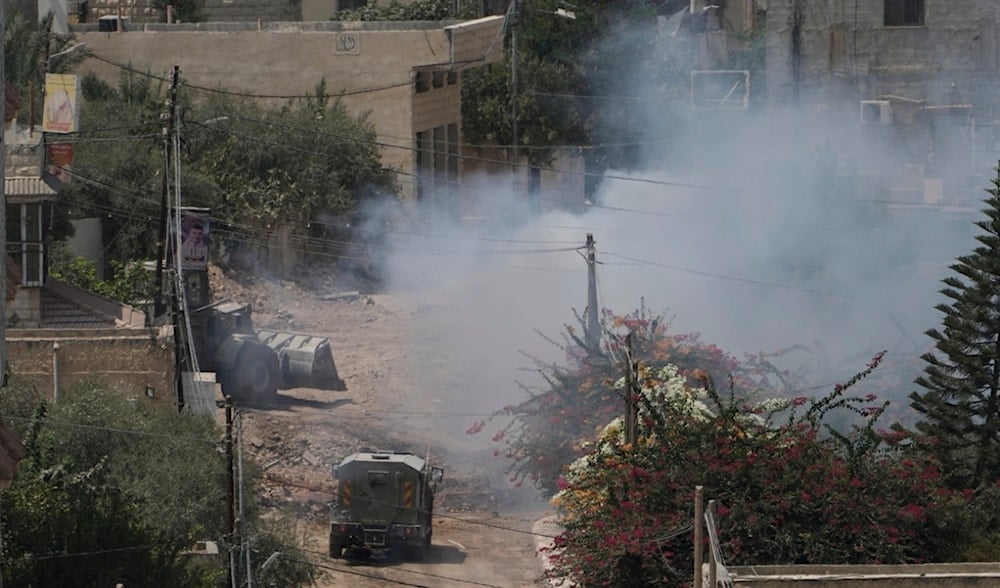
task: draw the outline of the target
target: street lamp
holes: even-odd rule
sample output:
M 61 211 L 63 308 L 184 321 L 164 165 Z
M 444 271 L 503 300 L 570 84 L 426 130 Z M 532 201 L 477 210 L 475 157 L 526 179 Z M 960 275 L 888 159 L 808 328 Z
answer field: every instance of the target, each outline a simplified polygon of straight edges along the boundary
M 51 71 L 51 64 L 53 59 L 67 55 L 86 48 L 87 47 L 86 43 L 79 43 L 46 57 L 46 67 L 45 72 L 48 73 Z

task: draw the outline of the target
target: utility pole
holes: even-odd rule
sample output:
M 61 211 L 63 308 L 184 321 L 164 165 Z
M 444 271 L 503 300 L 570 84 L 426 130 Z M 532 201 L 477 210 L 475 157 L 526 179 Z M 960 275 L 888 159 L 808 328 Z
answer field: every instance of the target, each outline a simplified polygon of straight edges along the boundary
M 154 307 L 154 319 L 161 317 L 166 312 L 165 289 L 163 285 L 163 279 L 164 265 L 167 253 L 167 238 L 168 234 L 167 223 L 169 177 L 173 138 L 174 122 L 176 112 L 177 90 L 179 75 L 179 66 L 174 65 L 169 92 L 167 121 L 162 131 L 164 146 L 164 167 L 161 185 L 161 203 L 157 251 L 158 255 L 156 264 L 155 279 L 157 291 Z
M 226 542 L 229 558 L 228 580 L 227 585 L 232 588 L 236 588 L 236 577 L 235 570 L 236 566 L 235 555 L 236 532 L 235 503 L 234 459 L 233 450 L 233 403 L 231 397 L 227 396 L 222 404 L 225 410 L 225 430 L 224 439 L 227 475 L 227 535 Z
M 586 235 L 586 243 L 588 271 L 588 296 L 587 319 L 585 337 L 586 343 L 592 352 L 598 351 L 601 336 L 600 329 L 597 295 L 596 276 L 596 256 L 595 241 L 591 232 Z
M 163 142 L 164 164 L 161 186 L 161 199 L 155 280 L 157 290 L 154 305 L 154 320 L 160 319 L 168 310 L 168 299 L 175 301 L 169 307 L 173 329 L 175 384 L 175 389 L 178 411 L 183 411 L 185 404 L 183 387 L 184 349 L 182 343 L 178 317 L 179 313 L 184 311 L 176 301 L 176 296 L 171 297 L 167 293 L 169 289 L 164 286 L 164 267 L 169 251 L 168 235 L 169 181 L 173 151 L 178 86 L 180 73 L 179 66 L 175 65 L 172 73 L 167 106 L 166 123 L 162 130 Z M 175 271 L 180 271 L 178 260 L 174 259 Z
M 520 11 L 519 0 L 512 0 L 512 5 L 509 20 L 509 25 L 511 33 L 511 110 L 512 139 L 511 152 L 511 162 L 514 178 L 515 193 L 519 191 L 519 133 L 517 100 L 519 91 L 518 86 L 518 33 L 520 17 Z
M 4 68 L 5 56 L 4 42 L 5 36 L 5 1 L 0 0 L 0 226 L 6 227 L 6 197 L 4 189 L 5 182 L 6 150 L 4 139 L 6 128 L 6 81 Z M 0 317 L 6 317 L 6 290 L 7 286 L 6 265 L 6 230 L 0 230 L 0 251 L 3 255 L 4 265 L 4 271 L 0 272 L 0 284 L 4 295 L 0 299 Z M 7 352 L 6 345 L 6 320 L 0 320 L 0 387 L 7 386 L 6 377 Z M 2 586 L 2 575 L 0 575 L 0 586 Z
M 626 443 L 633 448 L 638 439 L 638 431 L 637 427 L 638 417 L 638 407 L 635 399 L 640 392 L 638 381 L 638 363 L 633 358 L 633 334 L 631 331 L 625 338 L 625 356 L 627 363 L 625 408 L 626 406 L 625 423 Z

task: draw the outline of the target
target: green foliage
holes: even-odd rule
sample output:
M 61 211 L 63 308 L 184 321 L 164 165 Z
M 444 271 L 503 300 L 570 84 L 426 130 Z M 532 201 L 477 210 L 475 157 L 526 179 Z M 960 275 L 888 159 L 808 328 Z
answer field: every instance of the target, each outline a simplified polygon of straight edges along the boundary
M 691 57 L 689 47 L 667 48 L 660 42 L 656 24 L 656 3 L 643 0 L 616 1 L 592 0 L 574 3 L 575 21 L 557 17 L 549 6 L 523 2 L 520 14 L 508 24 L 507 30 L 518 29 L 518 72 L 517 117 L 520 131 L 518 141 L 531 165 L 544 165 L 551 159 L 553 146 L 574 145 L 596 145 L 584 153 L 590 171 L 599 172 L 609 166 L 631 168 L 639 163 L 634 145 L 649 140 L 662 140 L 663 128 L 651 128 L 648 121 L 654 112 L 663 120 L 670 99 L 684 97 L 689 81 Z M 504 62 L 470 70 L 463 75 L 463 132 L 470 144 L 494 141 L 501 145 L 511 145 L 512 88 L 509 83 L 512 57 L 509 49 Z
M 22 124 L 28 124 L 33 113 L 36 124 L 40 124 L 42 115 L 42 102 L 44 95 L 46 64 L 46 55 L 54 55 L 77 43 L 73 35 L 54 35 L 50 34 L 53 17 L 50 13 L 37 22 L 21 11 L 17 4 L 11 4 L 5 12 L 4 59 L 4 75 L 19 93 L 21 104 L 17 117 Z M 68 71 L 83 59 L 84 55 L 82 51 L 49 60 L 49 69 L 50 73 L 60 73 Z M 34 93 L 34 105 L 29 101 Z
M 217 93 L 195 103 L 182 86 L 178 100 L 183 119 L 180 158 L 185 205 L 212 208 L 215 246 L 225 240 L 228 251 L 262 249 L 265 235 L 277 223 L 289 222 L 309 230 L 316 243 L 330 243 L 328 220 L 351 216 L 369 202 L 394 199 L 398 189 L 393 171 L 381 166 L 373 125 L 364 117 L 352 117 L 340 101 L 331 98 L 323 81 L 308 98 L 290 101 L 278 108 L 266 107 L 247 98 Z M 101 216 L 108 263 L 116 276 L 134 259 L 153 259 L 157 256 L 156 241 L 163 188 L 163 146 L 161 117 L 166 89 L 149 75 L 124 70 L 116 88 L 90 75 L 81 82 L 85 105 L 82 125 L 90 140 L 77 142 L 73 172 L 77 180 L 63 187 L 63 204 L 69 218 Z
M 568 467 L 555 500 L 562 513 L 566 531 L 556 540 L 554 576 L 575 580 L 584 579 L 587 585 L 683 585 L 693 566 L 689 526 L 692 516 L 694 487 L 704 485 L 706 498 L 717 500 L 719 537 L 725 562 L 735 565 L 810 563 L 902 563 L 961 560 L 975 554 L 988 561 L 1000 555 L 1000 537 L 994 524 L 1000 512 L 996 489 L 954 491 L 945 487 L 939 462 L 917 450 L 905 431 L 875 429 L 888 403 L 878 403 L 874 395 L 851 395 L 851 389 L 882 362 L 880 353 L 861 373 L 821 398 L 726 398 L 712 387 L 700 389 L 690 386 L 671 365 L 656 369 L 640 363 L 638 385 L 630 394 L 638 406 L 638 433 L 634 444 L 625 438 L 620 417 L 607 427 L 593 451 Z M 839 430 L 826 424 L 827 418 L 844 410 L 861 419 L 852 428 Z
M 130 587 L 215 586 L 224 575 L 225 557 L 196 562 L 181 554 L 199 540 L 221 541 L 226 532 L 226 473 L 219 428 L 211 417 L 176 412 L 173 408 L 131 401 L 93 381 L 64 392 L 57 405 L 45 404 L 30 387 L 14 381 L 0 397 L 0 414 L 20 436 L 27 450 L 14 484 L 2 494 L 4 581 L 16 586 L 106 586 L 121 582 Z M 285 525 L 263 522 L 252 507 L 246 513 L 258 567 L 276 550 L 290 557 L 258 577 L 280 586 L 306 585 L 315 578 Z M 244 490 L 247 502 L 254 503 L 258 490 L 251 487 Z
M 120 581 L 131 586 L 186 586 L 191 580 L 180 552 L 198 540 L 220 535 L 224 524 L 224 472 L 222 460 L 214 446 L 217 438 L 213 421 L 179 414 L 166 408 L 131 402 L 90 382 L 68 392 L 56 406 L 37 401 L 31 415 L 24 414 L 28 404 L 16 396 L 31 396 L 33 392 L 18 385 L 5 389 L 0 408 L 25 443 L 26 453 L 16 481 L 4 494 L 4 540 L 5 580 L 13 585 L 77 586 L 108 586 Z
M 160 22 L 167 22 L 167 6 L 172 4 L 174 17 L 176 22 L 197 22 L 203 20 L 202 16 L 199 10 L 199 4 L 197 0 L 153 0 L 153 7 L 159 11 Z
M 480 16 L 475 2 L 464 3 L 457 11 L 455 0 L 418 0 L 408 3 L 402 3 L 394 0 L 387 5 L 368 4 L 354 10 L 335 11 L 329 20 L 338 21 L 419 21 L 464 20 Z
M 54 242 L 49 249 L 49 276 L 64 281 L 82 289 L 99 294 L 128 305 L 139 306 L 144 302 L 152 299 L 152 275 L 139 263 L 131 263 L 123 267 L 118 261 L 112 261 L 110 269 L 111 277 L 104 281 L 97 276 L 97 267 L 95 263 L 82 257 L 76 257 L 71 254 L 65 242 Z
M 915 380 L 924 391 L 910 395 L 913 406 L 922 416 L 916 427 L 929 439 L 926 449 L 942 461 L 950 484 L 955 488 L 990 486 L 1000 478 L 1000 299 L 996 294 L 996 286 L 1000 281 L 1000 167 L 982 214 L 988 218 L 975 224 L 983 231 L 975 237 L 979 244 L 971 254 L 959 257 L 951 268 L 957 275 L 943 279 L 945 287 L 941 292 L 950 302 L 935 306 L 944 316 L 941 329 L 928 329 L 927 334 L 934 342 L 935 350 L 922 356 L 925 365 L 923 375 Z
M 90 73 L 81 79 L 81 89 L 84 106 L 81 110 L 81 126 L 88 140 L 75 142 L 74 150 L 73 181 L 65 184 L 61 191 L 60 213 L 69 218 L 98 217 L 102 219 L 102 230 L 107 247 L 105 253 L 108 264 L 116 262 L 122 268 L 133 259 L 155 259 L 155 237 L 158 218 L 162 176 L 162 145 L 159 116 L 162 109 L 162 85 L 149 77 L 128 71 L 123 71 L 116 86 L 111 86 Z M 61 240 L 66 235 L 58 233 L 51 236 L 55 240 Z

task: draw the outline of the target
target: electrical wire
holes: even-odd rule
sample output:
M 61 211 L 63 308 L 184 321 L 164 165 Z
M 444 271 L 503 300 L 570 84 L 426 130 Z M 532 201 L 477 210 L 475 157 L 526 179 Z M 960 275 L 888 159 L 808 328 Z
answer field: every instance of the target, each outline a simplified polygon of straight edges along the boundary
M 392 584 L 420 588 L 430 588 L 423 585 L 390 579 L 380 575 L 370 574 L 335 566 L 302 560 L 285 556 L 285 559 L 292 562 L 316 567 L 341 573 L 380 580 Z
M 393 571 L 403 572 L 423 576 L 454 582 L 479 586 L 485 586 L 491 588 L 500 588 L 491 584 L 487 584 L 476 581 L 445 576 L 417 570 L 410 568 L 396 566 L 390 569 Z M 312 550 L 303 549 L 304 552 L 319 555 L 326 556 L 329 554 Z M 327 569 L 342 571 L 342 568 L 330 566 Z
M 64 427 L 131 435 L 143 437 L 158 438 L 216 445 L 220 443 L 220 439 L 209 439 L 198 437 L 187 437 L 174 434 L 158 433 L 133 429 L 86 424 L 84 423 L 55 420 L 48 418 L 39 419 L 28 417 L 19 417 L 8 415 L 0 415 L 0 418 L 29 423 L 38 422 L 44 425 L 59 427 Z

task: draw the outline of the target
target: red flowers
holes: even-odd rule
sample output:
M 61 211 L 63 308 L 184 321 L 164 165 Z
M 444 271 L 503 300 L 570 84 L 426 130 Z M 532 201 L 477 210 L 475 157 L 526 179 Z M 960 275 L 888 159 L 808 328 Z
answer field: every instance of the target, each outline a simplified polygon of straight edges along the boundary
M 477 434 L 482 431 L 485 426 L 485 420 L 479 420 L 467 429 L 466 434 L 471 435 Z

